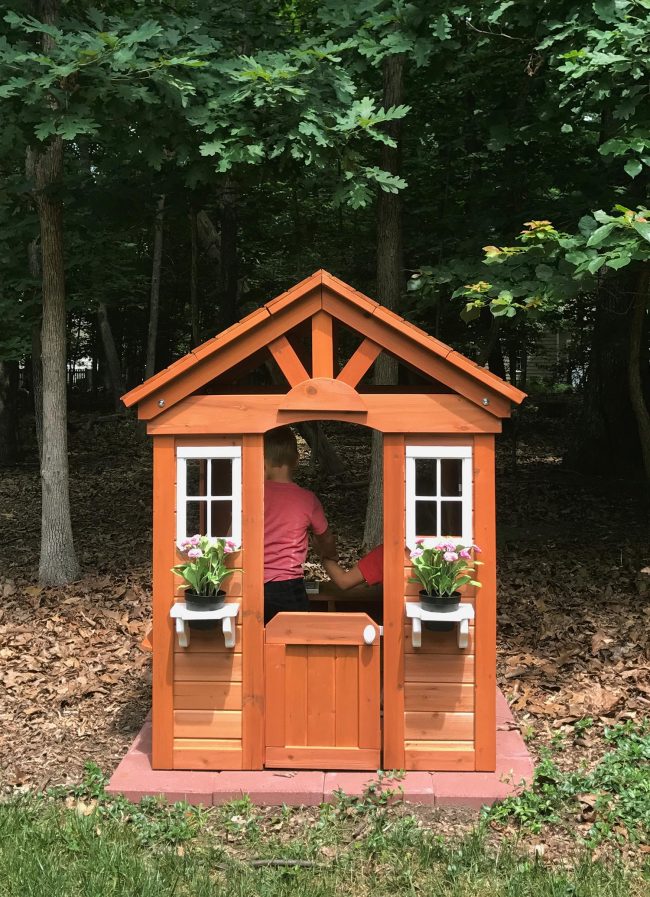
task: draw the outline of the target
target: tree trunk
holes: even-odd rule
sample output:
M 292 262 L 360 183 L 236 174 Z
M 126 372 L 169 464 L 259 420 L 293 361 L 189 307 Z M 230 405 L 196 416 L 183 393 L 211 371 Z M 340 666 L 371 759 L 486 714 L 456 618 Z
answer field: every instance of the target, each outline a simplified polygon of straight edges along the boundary
M 18 456 L 17 429 L 17 402 L 18 380 L 18 361 L 0 360 L 0 467 L 11 466 L 16 463 Z
M 238 191 L 236 183 L 229 176 L 222 189 L 220 218 L 221 226 L 221 259 L 219 284 L 220 314 L 219 327 L 223 329 L 235 323 L 237 319 L 238 295 L 238 213 L 237 207 L 238 197 Z
M 312 453 L 312 466 L 317 466 L 327 476 L 342 476 L 346 471 L 346 467 L 324 432 L 320 421 L 302 422 L 296 425 L 301 435 L 309 445 Z
M 41 322 L 40 318 L 32 325 L 31 334 L 31 357 L 32 395 L 34 411 L 35 431 L 39 457 L 39 464 L 42 460 L 43 430 L 43 403 L 42 380 Z M 38 242 L 35 238 L 30 243 L 28 249 L 28 260 L 30 276 L 39 283 L 38 292 L 42 294 L 40 256 Z
M 74 548 L 70 511 L 67 442 L 66 347 L 66 319 L 62 203 L 59 193 L 63 171 L 63 143 L 61 137 L 56 136 L 28 152 L 28 168 L 34 176 L 34 197 L 40 224 L 42 285 L 43 302 L 41 335 L 43 391 L 43 419 L 41 477 L 42 487 L 41 542 L 39 580 L 42 585 L 63 585 L 79 577 L 79 568 Z M 59 0 L 40 0 L 38 7 L 39 17 L 46 24 L 52 24 L 57 20 Z M 53 39 L 46 33 L 41 40 L 46 55 L 53 48 Z M 55 108 L 57 100 L 52 96 L 51 105 Z
M 121 397 L 125 391 L 119 359 L 105 303 L 99 302 L 97 316 L 106 362 L 109 384 L 115 410 L 119 412 L 122 408 Z
M 156 352 L 159 312 L 160 286 L 162 261 L 165 194 L 158 197 L 154 227 L 154 233 L 152 271 L 150 297 L 150 305 L 145 373 L 145 379 L 150 378 L 155 372 Z
M 39 581 L 44 585 L 62 585 L 79 577 L 79 568 L 74 549 L 70 512 L 67 443 L 66 347 L 66 322 L 62 204 L 52 187 L 59 187 L 63 168 L 63 146 L 61 138 L 55 136 L 40 150 L 32 150 L 32 166 L 35 182 L 35 197 L 40 223 L 43 306 L 41 336 L 42 378 L 42 459 L 41 463 L 42 507 L 41 551 L 39 569 Z M 43 10 L 54 5 L 42 3 L 40 16 L 47 22 Z
M 630 337 L 628 379 L 631 403 L 635 416 L 639 434 L 644 470 L 647 483 L 650 487 L 650 414 L 644 393 L 644 387 L 641 373 L 642 369 L 642 348 L 646 331 L 646 326 L 648 303 L 650 296 L 650 264 L 646 263 L 640 276 L 634 301 L 630 331 Z
M 398 311 L 404 288 L 402 202 L 401 195 L 379 191 L 377 214 L 377 300 L 391 310 Z M 363 547 L 371 548 L 379 544 L 383 538 L 383 438 L 381 433 L 373 430 L 368 500 L 363 540 Z M 383 103 L 386 108 L 399 105 L 403 102 L 404 59 L 402 55 L 392 55 L 385 58 L 383 65 Z M 399 120 L 387 124 L 387 131 L 397 143 L 397 148 L 382 145 L 381 168 L 398 176 L 401 168 L 400 137 L 401 128 Z M 398 377 L 397 361 L 383 353 L 376 360 L 374 382 L 378 385 L 392 385 L 397 383 Z
M 191 346 L 194 348 L 199 345 L 200 339 L 199 305 L 198 292 L 198 231 L 197 210 L 194 204 L 192 204 L 190 210 L 191 250 L 190 285 L 191 338 Z

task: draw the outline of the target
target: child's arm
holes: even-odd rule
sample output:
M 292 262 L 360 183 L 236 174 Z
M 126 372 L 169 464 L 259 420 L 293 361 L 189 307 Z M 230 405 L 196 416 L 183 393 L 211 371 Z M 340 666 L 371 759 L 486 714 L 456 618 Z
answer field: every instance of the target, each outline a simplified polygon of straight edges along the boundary
M 338 554 L 336 543 L 336 536 L 329 527 L 325 531 L 319 534 L 313 534 L 314 548 L 323 560 L 326 559 L 336 561 Z
M 365 583 L 364 577 L 356 563 L 350 570 L 346 570 L 335 561 L 327 558 L 323 558 L 322 563 L 328 575 L 335 585 L 342 590 L 346 590 Z

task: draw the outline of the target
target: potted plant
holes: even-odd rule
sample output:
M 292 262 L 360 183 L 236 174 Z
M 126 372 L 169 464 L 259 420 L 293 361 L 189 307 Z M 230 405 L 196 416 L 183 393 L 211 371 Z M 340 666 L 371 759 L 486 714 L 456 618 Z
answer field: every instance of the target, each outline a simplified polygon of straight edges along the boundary
M 185 601 L 187 609 L 193 611 L 210 611 L 219 609 L 224 604 L 225 592 L 221 588 L 222 581 L 238 569 L 227 565 L 226 560 L 229 555 L 239 550 L 237 543 L 231 539 L 197 535 L 181 540 L 178 546 L 179 551 L 187 557 L 187 561 L 172 568 L 172 572 L 180 576 L 186 582 L 181 588 L 185 589 Z M 195 628 L 211 628 L 213 621 L 191 621 Z
M 474 579 L 475 568 L 482 563 L 472 558 L 472 552 L 481 553 L 477 545 L 466 546 L 460 543 L 456 543 L 448 538 L 417 539 L 415 548 L 410 554 L 416 576 L 409 581 L 421 583 L 420 599 L 425 609 L 440 612 L 451 612 L 458 609 L 461 597 L 459 589 L 466 584 L 480 587 L 481 583 Z

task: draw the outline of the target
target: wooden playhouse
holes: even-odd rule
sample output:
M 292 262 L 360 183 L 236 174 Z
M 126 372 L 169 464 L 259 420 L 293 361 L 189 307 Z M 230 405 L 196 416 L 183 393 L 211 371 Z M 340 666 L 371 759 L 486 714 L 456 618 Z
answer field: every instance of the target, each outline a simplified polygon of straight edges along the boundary
M 135 405 L 153 440 L 153 769 L 255 769 L 263 768 L 473 770 L 495 770 L 496 550 L 495 542 L 494 437 L 523 393 L 326 272 L 319 271 L 126 394 L 125 405 Z M 384 581 L 377 615 L 355 612 L 330 589 L 314 614 L 278 614 L 265 629 L 263 621 L 264 487 L 263 434 L 275 426 L 328 419 L 359 424 L 383 433 L 384 489 Z M 424 625 L 406 549 L 417 536 L 453 535 L 482 547 L 481 589 L 466 588 L 458 620 L 449 632 L 430 631 Z M 198 531 L 242 541 L 236 563 L 242 570 L 228 578 L 226 603 L 213 631 L 193 631 L 171 568 L 178 561 L 176 541 Z M 398 359 L 401 386 L 372 386 L 372 366 L 382 351 Z M 269 385 L 262 387 L 251 373 L 263 366 Z

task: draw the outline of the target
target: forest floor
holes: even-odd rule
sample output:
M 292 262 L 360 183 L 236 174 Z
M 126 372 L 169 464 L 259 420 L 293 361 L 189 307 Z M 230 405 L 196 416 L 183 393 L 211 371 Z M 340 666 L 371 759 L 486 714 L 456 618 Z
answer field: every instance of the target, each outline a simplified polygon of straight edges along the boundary
M 151 448 L 130 419 L 98 421 L 92 416 L 71 414 L 70 447 L 72 516 L 83 579 L 63 589 L 43 589 L 37 585 L 40 513 L 39 476 L 34 455 L 0 476 L 0 792 L 79 782 L 88 760 L 110 774 L 126 751 L 150 708 L 150 657 L 138 648 L 150 620 Z M 515 451 L 508 435 L 500 439 L 497 483 L 499 555 L 498 679 L 531 751 L 538 756 L 550 750 L 560 770 L 591 769 L 611 748 L 604 736 L 607 728 L 628 721 L 639 724 L 650 708 L 650 602 L 637 596 L 636 575 L 649 562 L 648 523 L 638 483 L 588 478 L 562 464 L 561 457 L 571 430 L 566 419 L 543 418 L 530 412 Z M 321 478 L 304 457 L 299 478 L 320 494 L 328 517 L 338 532 L 344 561 L 356 560 L 363 530 L 369 447 L 367 432 L 357 426 L 329 425 L 328 432 L 350 471 L 344 484 Z M 570 825 L 547 836 L 548 851 L 563 853 L 571 841 Z M 472 814 L 447 813 L 444 826 L 452 831 L 472 824 Z M 585 814 L 572 824 L 579 829 L 594 820 L 588 803 Z

